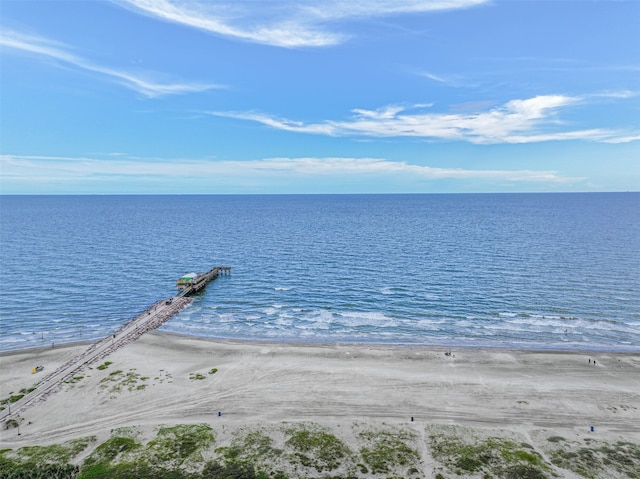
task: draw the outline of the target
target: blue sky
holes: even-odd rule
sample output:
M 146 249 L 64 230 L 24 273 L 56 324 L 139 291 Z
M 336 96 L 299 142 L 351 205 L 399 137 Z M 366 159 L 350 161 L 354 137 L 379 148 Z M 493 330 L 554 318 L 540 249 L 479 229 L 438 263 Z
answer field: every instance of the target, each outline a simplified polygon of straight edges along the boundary
M 77 1 L 0 0 L 0 186 L 2 194 L 367 193 L 558 191 L 639 191 L 640 183 L 640 1 L 330 0 L 298 1 L 276 0 L 105 0 Z

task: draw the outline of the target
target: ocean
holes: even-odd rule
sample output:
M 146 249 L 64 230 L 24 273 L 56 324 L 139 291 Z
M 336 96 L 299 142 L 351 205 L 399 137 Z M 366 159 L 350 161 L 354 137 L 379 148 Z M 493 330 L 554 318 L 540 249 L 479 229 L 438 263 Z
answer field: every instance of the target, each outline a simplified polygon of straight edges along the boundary
M 187 308 L 160 329 L 200 337 L 299 342 L 359 343 L 631 351 L 640 351 L 640 192 L 568 194 L 300 195 L 70 196 L 0 196 L 0 351 L 96 339 L 111 333 L 156 301 L 175 295 L 175 279 L 188 272 L 203 272 L 216 265 L 232 266 L 232 273 L 211 283 Z

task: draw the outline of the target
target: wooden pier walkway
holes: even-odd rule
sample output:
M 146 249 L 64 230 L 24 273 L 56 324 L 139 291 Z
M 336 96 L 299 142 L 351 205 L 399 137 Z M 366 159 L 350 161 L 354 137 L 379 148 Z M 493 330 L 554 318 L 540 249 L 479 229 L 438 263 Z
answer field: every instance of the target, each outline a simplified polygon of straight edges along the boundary
M 61 384 L 76 375 L 83 367 L 103 359 L 118 348 L 122 347 L 138 338 L 146 332 L 157 328 L 184 309 L 192 300 L 189 295 L 204 288 L 211 281 L 223 274 L 230 274 L 231 267 L 219 266 L 213 268 L 206 273 L 206 281 L 199 283 L 197 288 L 185 288 L 177 295 L 171 298 L 161 300 L 149 307 L 144 312 L 123 325 L 118 331 L 93 344 L 83 353 L 60 367 L 55 371 L 46 376 L 35 385 L 35 389 L 0 412 L 0 421 L 4 421 L 10 416 L 56 392 Z

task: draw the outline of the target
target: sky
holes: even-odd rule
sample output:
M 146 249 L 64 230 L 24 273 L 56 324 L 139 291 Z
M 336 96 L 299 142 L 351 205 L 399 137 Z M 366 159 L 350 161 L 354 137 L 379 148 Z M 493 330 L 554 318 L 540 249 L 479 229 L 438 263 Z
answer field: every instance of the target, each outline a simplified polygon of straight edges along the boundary
M 244 194 L 640 191 L 640 0 L 220 0 L 0 0 L 0 194 Z

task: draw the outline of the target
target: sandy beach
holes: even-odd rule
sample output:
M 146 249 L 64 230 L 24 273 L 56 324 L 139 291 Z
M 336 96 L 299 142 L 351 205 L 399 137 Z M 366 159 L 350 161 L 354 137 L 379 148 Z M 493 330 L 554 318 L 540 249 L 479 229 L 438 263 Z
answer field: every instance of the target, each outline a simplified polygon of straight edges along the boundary
M 317 424 L 340 433 L 347 444 L 352 440 L 349 430 L 353 424 L 384 424 L 416 431 L 421 438 L 429 427 L 454 425 L 501 436 L 517 437 L 543 452 L 542 438 L 563 436 L 567 441 L 595 440 L 640 442 L 640 353 L 537 351 L 501 349 L 453 349 L 448 356 L 443 348 L 339 344 L 294 344 L 205 340 L 153 332 L 112 353 L 101 368 L 99 362 L 86 367 L 54 394 L 20 412 L 20 436 L 15 428 L 1 431 L 0 448 L 18 448 L 25 445 L 57 443 L 90 435 L 106 441 L 114 429 L 133 426 L 149 432 L 161 425 L 208 423 L 217 433 L 217 442 L 224 444 L 238 428 L 305 422 Z M 31 371 L 38 364 L 51 371 L 86 349 L 86 344 L 9 353 L 0 356 L 0 396 L 4 398 L 34 384 L 38 376 Z

